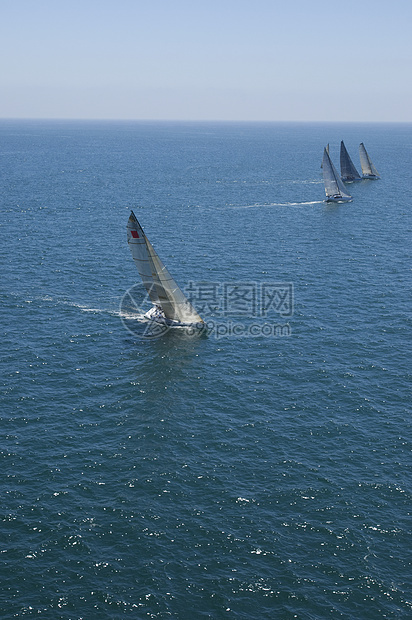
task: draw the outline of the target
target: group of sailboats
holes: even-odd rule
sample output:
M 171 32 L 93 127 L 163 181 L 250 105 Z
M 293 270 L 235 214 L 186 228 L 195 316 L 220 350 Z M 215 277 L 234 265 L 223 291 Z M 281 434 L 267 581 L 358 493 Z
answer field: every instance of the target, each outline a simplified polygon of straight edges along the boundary
M 323 176 L 325 185 L 326 202 L 348 202 L 353 199 L 346 188 L 345 183 L 356 181 L 363 179 L 379 179 L 380 176 L 370 158 L 363 143 L 360 144 L 359 149 L 360 160 L 362 172 L 362 177 L 358 172 L 350 157 L 343 141 L 341 141 L 340 154 L 340 165 L 341 173 L 339 175 L 330 157 L 329 150 L 329 144 L 325 147 L 323 156 L 322 165 Z
M 146 236 L 133 211 L 132 210 L 127 225 L 127 240 L 135 263 L 152 305 L 151 309 L 144 315 L 144 319 L 169 327 L 195 327 L 202 330 L 206 327 L 204 322 L 170 274 Z M 331 159 L 329 152 L 329 144 L 324 150 L 322 166 L 327 202 L 347 202 L 352 200 L 352 196 L 348 192 L 344 183 L 365 179 L 379 179 L 379 175 L 362 142 L 359 148 L 362 173 L 361 177 L 351 159 L 342 140 L 340 154 L 340 160 L 341 174 L 339 175 Z

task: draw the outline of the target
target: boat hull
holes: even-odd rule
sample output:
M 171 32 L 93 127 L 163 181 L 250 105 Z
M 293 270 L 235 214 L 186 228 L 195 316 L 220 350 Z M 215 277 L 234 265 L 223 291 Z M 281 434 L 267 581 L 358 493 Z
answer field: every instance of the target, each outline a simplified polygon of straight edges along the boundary
M 344 198 L 346 197 L 338 196 L 329 196 L 331 197 L 327 197 L 325 201 L 327 203 L 332 203 L 330 202 L 337 203 L 343 203 L 350 202 L 352 201 L 352 197 Z
M 204 321 L 195 323 L 187 322 L 183 322 L 167 318 L 159 307 L 153 306 L 149 311 L 144 314 L 144 317 L 148 320 L 155 323 L 169 327 L 193 327 L 199 329 L 199 330 L 204 329 L 205 325 Z

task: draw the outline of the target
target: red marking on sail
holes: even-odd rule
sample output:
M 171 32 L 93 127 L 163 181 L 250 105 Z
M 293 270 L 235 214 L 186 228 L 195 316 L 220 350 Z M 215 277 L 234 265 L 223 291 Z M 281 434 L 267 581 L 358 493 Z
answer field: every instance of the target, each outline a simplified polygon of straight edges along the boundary
M 137 230 L 131 230 L 131 234 L 133 238 L 139 238 L 139 236 Z

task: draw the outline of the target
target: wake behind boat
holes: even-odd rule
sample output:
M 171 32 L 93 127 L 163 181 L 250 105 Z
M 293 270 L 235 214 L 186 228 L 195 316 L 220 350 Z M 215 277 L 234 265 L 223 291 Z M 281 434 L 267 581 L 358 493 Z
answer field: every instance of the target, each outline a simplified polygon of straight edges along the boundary
M 340 154 L 340 159 L 341 179 L 345 182 L 350 182 L 358 180 L 361 180 L 361 177 L 353 163 L 345 146 L 343 141 L 341 141 Z
M 153 306 L 144 316 L 149 320 L 169 326 L 195 326 L 203 329 L 205 324 L 170 274 L 147 238 L 132 210 L 127 225 L 127 239 L 133 258 Z
M 360 143 L 359 148 L 359 152 L 362 171 L 363 178 L 368 179 L 380 179 L 380 175 L 373 164 L 369 156 L 363 143 Z
M 327 150 L 325 147 L 323 156 L 322 167 L 323 175 L 325 186 L 326 202 L 348 202 L 352 200 L 352 196 L 347 191 L 331 160 Z

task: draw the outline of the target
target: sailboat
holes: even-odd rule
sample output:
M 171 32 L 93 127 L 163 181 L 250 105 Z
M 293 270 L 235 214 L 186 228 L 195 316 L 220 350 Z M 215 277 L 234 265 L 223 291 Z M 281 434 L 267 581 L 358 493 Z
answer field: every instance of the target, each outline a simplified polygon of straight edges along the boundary
M 363 177 L 367 179 L 379 179 L 380 176 L 373 164 L 369 156 L 363 143 L 360 143 L 359 150 L 360 159 Z
M 322 166 L 326 197 L 326 202 L 347 202 L 352 200 L 352 196 L 347 191 L 331 160 L 326 148 L 325 147 L 323 157 Z
M 144 316 L 150 320 L 170 326 L 189 326 L 204 327 L 204 322 L 172 277 L 147 238 L 133 211 L 132 210 L 127 225 L 127 239 L 133 258 L 153 306 Z
M 340 154 L 340 161 L 341 177 L 343 181 L 348 182 L 362 179 L 353 163 L 351 159 L 345 146 L 343 141 L 341 141 Z

